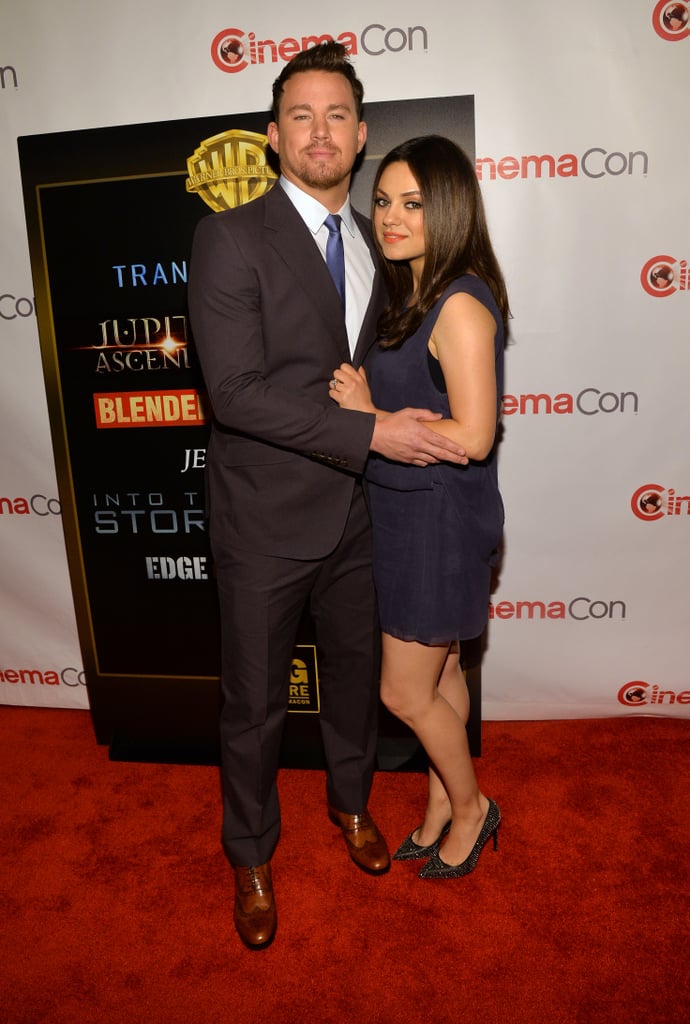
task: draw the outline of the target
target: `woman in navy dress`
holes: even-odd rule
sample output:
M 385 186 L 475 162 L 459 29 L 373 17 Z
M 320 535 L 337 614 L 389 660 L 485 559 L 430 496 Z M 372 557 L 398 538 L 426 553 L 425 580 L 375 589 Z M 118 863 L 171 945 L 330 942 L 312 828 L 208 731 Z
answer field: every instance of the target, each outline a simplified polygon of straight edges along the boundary
M 438 463 L 425 466 L 403 465 L 372 454 L 366 473 L 371 503 L 374 546 L 374 569 L 382 631 L 381 697 L 386 706 L 416 733 L 429 758 L 429 789 L 425 819 L 404 841 L 394 856 L 398 860 L 426 860 L 419 877 L 446 878 L 469 874 L 490 837 L 496 846 L 501 811 L 478 789 L 466 733 L 470 702 L 459 660 L 459 642 L 479 636 L 487 622 L 491 573 L 502 531 L 503 507 L 498 487 L 495 445 L 503 383 L 503 348 L 509 308 L 504 280 L 490 242 L 479 186 L 471 161 L 450 139 L 428 135 L 396 146 L 381 162 L 374 186 L 372 218 L 391 298 L 379 324 L 379 342 L 364 372 L 342 363 L 330 383 L 330 397 L 344 408 L 373 412 L 380 418 L 405 407 L 417 409 L 427 425 L 462 445 L 470 461 L 466 466 Z

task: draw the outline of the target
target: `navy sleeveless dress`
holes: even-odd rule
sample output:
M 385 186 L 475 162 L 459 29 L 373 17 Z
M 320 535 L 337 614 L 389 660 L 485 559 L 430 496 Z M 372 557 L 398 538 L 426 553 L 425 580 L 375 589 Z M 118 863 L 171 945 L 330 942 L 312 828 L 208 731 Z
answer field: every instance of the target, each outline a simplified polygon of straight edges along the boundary
M 366 471 L 373 528 L 373 563 L 382 631 L 398 638 L 434 645 L 477 637 L 487 623 L 491 575 L 503 526 L 503 506 L 498 486 L 495 449 L 484 461 L 461 466 L 444 463 L 423 468 L 394 462 L 372 453 Z M 426 317 L 417 332 L 396 349 L 375 348 L 367 362 L 367 374 L 375 406 L 393 412 L 405 407 L 427 408 L 449 418 L 450 409 L 440 366 L 428 351 L 428 341 L 445 300 L 455 292 L 468 292 L 488 308 L 496 321 L 495 347 L 497 396 L 503 395 L 503 364 L 504 332 L 502 318 L 487 283 L 468 273 L 451 283 Z

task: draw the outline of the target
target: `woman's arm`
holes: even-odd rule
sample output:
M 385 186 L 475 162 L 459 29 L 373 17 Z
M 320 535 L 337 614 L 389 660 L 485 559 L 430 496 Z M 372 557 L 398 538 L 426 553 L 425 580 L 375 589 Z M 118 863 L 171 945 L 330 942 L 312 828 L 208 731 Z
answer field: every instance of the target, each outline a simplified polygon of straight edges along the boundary
M 496 323 L 493 316 L 483 304 L 467 293 L 456 293 L 448 298 L 441 309 L 429 342 L 429 351 L 438 359 L 446 382 L 451 418 L 429 423 L 428 427 L 460 444 L 472 460 L 482 460 L 489 454 L 494 443 L 497 421 L 497 403 L 494 342 L 496 330 Z
M 365 372 L 361 366 L 358 370 L 344 362 L 335 371 L 329 386 L 329 395 L 341 408 L 375 414 L 376 419 L 370 447 L 374 451 L 392 460 L 419 466 L 425 466 L 443 461 L 466 465 L 469 459 L 462 446 L 458 445 L 453 437 L 442 436 L 434 429 L 440 421 L 440 415 L 424 409 L 406 408 L 390 413 L 376 408 L 373 403 Z

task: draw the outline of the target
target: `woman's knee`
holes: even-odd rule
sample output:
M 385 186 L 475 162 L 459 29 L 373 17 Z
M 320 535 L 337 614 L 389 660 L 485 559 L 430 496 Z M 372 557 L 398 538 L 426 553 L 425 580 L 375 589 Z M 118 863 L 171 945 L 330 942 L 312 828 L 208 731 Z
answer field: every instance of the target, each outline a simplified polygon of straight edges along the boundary
M 397 699 L 395 687 L 382 678 L 380 685 L 380 698 L 385 707 L 390 711 L 395 714 L 397 713 Z
M 414 721 L 421 711 L 421 705 L 418 694 L 412 694 L 394 683 L 388 681 L 384 678 L 381 682 L 380 694 L 382 702 L 391 713 L 400 719 L 408 723 Z

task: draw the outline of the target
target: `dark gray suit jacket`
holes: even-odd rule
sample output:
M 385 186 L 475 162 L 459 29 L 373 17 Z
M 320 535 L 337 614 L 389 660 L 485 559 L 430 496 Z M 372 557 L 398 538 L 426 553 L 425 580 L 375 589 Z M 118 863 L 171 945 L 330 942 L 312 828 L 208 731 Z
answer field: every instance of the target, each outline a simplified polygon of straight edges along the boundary
M 374 426 L 373 415 L 342 410 L 328 398 L 328 382 L 336 366 L 351 359 L 340 302 L 324 260 L 304 222 L 281 187 L 277 184 L 267 195 L 241 207 L 204 218 L 197 227 L 193 244 L 188 295 L 192 330 L 215 418 L 207 458 L 213 545 L 224 542 L 247 551 L 299 559 L 323 558 L 334 548 L 342 532 L 351 501 L 355 477 L 363 471 Z M 378 269 L 353 361 L 359 367 L 374 342 L 376 322 L 386 298 Z M 355 212 L 357 223 L 376 258 L 368 220 Z

